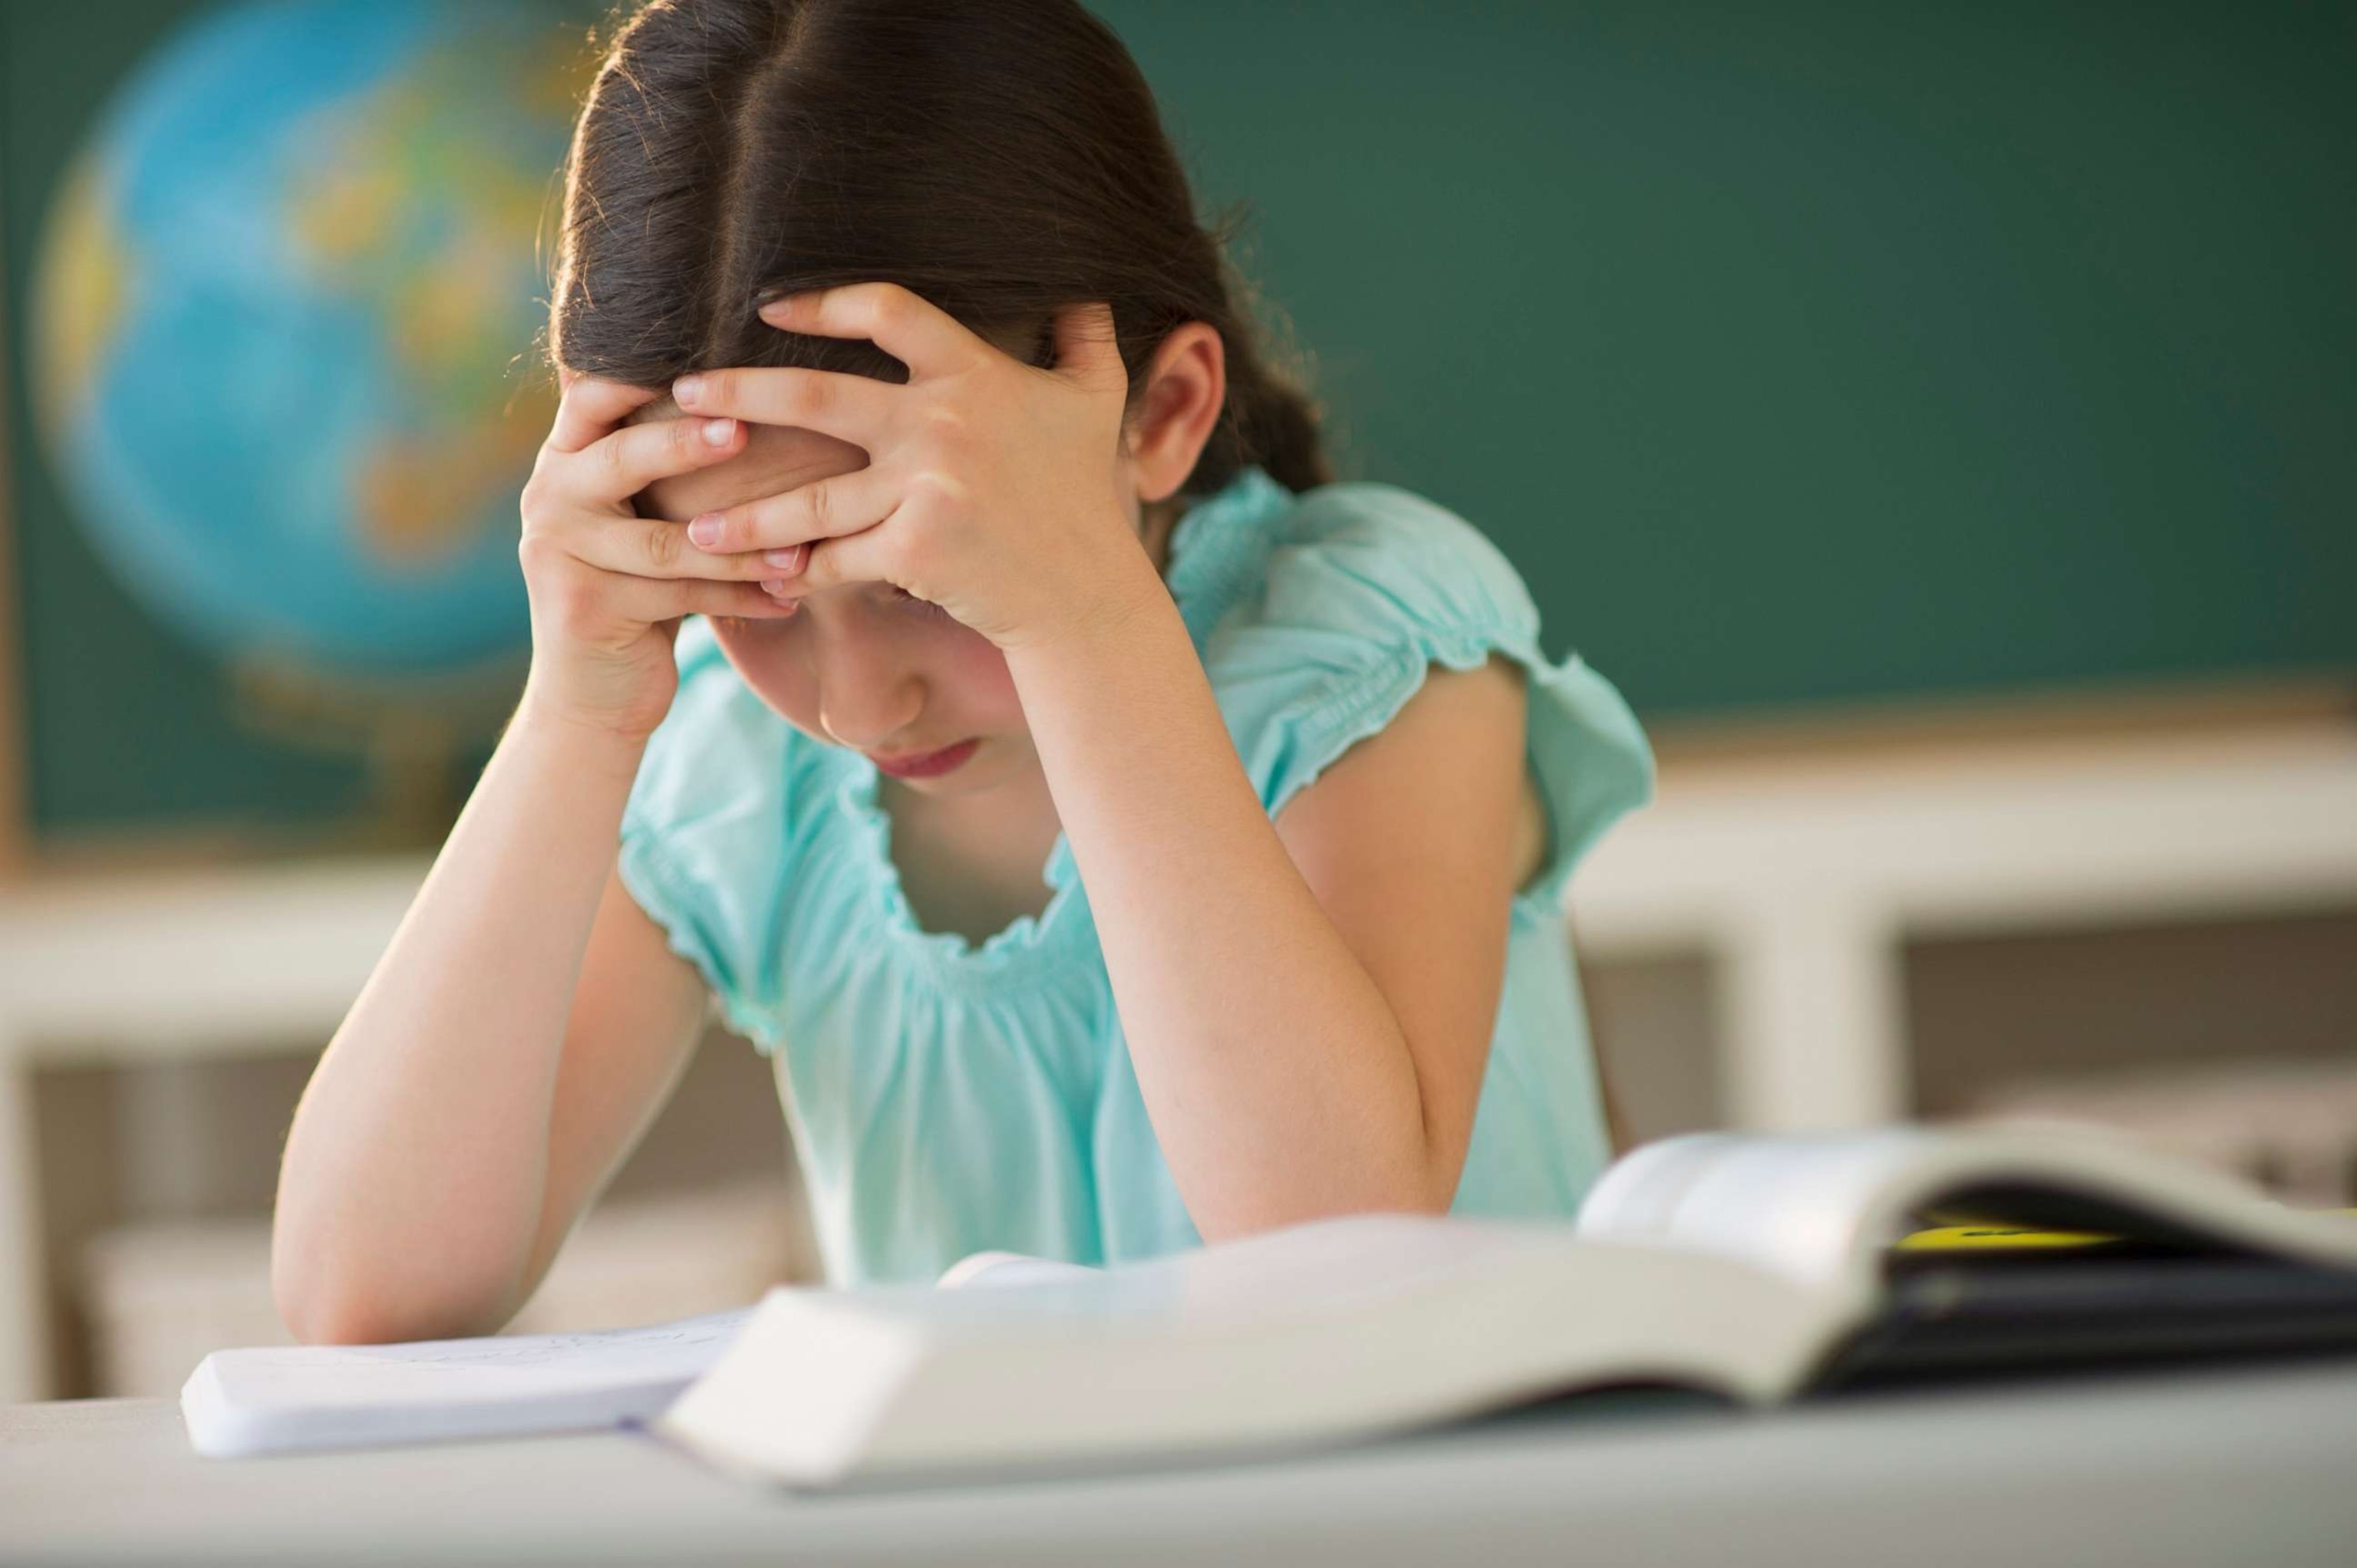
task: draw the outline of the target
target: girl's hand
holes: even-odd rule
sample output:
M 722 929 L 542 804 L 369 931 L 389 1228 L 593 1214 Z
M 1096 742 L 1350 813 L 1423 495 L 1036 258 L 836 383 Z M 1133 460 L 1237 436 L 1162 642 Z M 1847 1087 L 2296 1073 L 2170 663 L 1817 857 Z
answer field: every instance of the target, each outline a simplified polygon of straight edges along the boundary
M 643 741 L 665 714 L 677 687 L 673 646 L 679 618 L 689 613 L 777 618 L 793 612 L 758 584 L 777 573 L 757 556 L 732 558 L 690 549 L 680 524 L 637 516 L 633 498 L 651 482 L 724 461 L 744 447 L 745 429 L 736 420 L 691 417 L 623 425 L 630 413 L 662 396 L 662 391 L 566 372 L 559 411 L 522 493 L 520 557 L 530 597 L 533 650 L 525 706 Z
M 1073 306 L 1057 314 L 1055 370 L 1029 366 L 990 344 L 909 289 L 869 282 L 784 297 L 762 308 L 762 319 L 777 328 L 818 336 L 868 338 L 909 367 L 906 384 L 807 369 L 733 368 L 683 377 L 672 390 L 688 412 L 815 429 L 866 449 L 868 467 L 692 520 L 689 538 L 718 557 L 767 551 L 787 602 L 848 581 L 883 581 L 936 605 L 1001 648 L 1040 644 L 1124 613 L 1155 580 L 1120 488 L 1126 378 L 1107 306 Z

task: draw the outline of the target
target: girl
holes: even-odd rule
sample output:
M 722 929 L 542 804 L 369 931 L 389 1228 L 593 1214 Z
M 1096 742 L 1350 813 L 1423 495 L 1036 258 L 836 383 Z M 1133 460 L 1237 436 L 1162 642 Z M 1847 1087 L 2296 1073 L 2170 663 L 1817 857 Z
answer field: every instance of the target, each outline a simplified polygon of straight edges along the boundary
M 1613 689 L 1577 662 L 1546 662 L 1523 585 L 1469 525 L 1397 489 L 1330 483 L 1310 406 L 1263 360 L 1134 62 L 1075 0 L 662 0 L 619 36 L 583 113 L 571 159 L 551 338 L 565 396 L 522 505 L 534 658 L 521 705 L 415 904 L 317 1070 L 286 1144 L 273 1251 L 281 1311 L 307 1340 L 391 1339 L 492 1331 L 516 1310 L 655 1111 L 699 1036 L 708 994 L 775 1062 L 834 1281 L 921 1280 L 984 1248 L 1107 1262 L 1351 1209 L 1567 1214 L 1609 1153 L 1558 897 L 1575 860 L 1649 785 L 1644 741 Z

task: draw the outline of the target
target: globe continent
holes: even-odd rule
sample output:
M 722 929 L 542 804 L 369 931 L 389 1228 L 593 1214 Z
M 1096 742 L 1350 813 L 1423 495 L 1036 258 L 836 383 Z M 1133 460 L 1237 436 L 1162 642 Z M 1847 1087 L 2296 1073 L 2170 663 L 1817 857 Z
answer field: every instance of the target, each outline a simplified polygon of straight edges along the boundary
M 530 355 L 542 312 L 537 239 L 587 60 L 572 7 L 334 0 L 240 5 L 209 16 L 157 49 L 111 102 L 52 209 L 35 285 L 38 411 L 46 445 L 81 523 L 111 567 L 156 615 L 210 649 L 375 674 L 439 671 L 513 650 L 526 634 L 525 604 L 514 553 L 514 498 L 553 412 L 553 394 Z

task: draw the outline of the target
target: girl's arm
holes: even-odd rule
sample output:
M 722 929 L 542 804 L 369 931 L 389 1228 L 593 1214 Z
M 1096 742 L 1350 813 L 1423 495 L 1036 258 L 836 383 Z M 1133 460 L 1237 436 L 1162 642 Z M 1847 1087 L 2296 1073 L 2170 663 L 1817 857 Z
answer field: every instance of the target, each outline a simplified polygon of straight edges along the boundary
M 657 1108 L 702 1033 L 704 984 L 621 889 L 612 872 L 618 827 L 638 755 L 608 734 L 525 713 L 509 730 L 393 940 L 323 1057 L 304 1095 L 285 1149 L 273 1242 L 274 1291 L 283 1317 L 300 1339 L 346 1342 L 440 1337 L 496 1331 L 527 1299 L 575 1219 Z
M 1519 670 L 1501 660 L 1466 673 L 1436 671 L 1399 715 L 1295 798 L 1274 827 L 1245 775 L 1178 610 L 1143 557 L 1125 610 L 1063 639 L 1010 650 L 1009 665 L 1091 903 L 1142 1092 L 1171 1172 L 1199 1230 L 1209 1240 L 1348 1210 L 1448 1208 L 1468 1148 L 1503 970 L 1523 773 L 1523 706 Z
M 792 613 L 759 588 L 759 559 L 705 557 L 683 546 L 676 525 L 636 516 L 631 499 L 654 480 L 727 459 L 745 441 L 736 421 L 683 419 L 624 425 L 657 392 L 572 377 L 523 499 L 521 556 L 532 604 L 533 655 L 525 697 L 414 905 L 321 1060 L 298 1108 L 283 1158 L 273 1242 L 273 1289 L 283 1318 L 305 1340 L 383 1340 L 493 1331 L 522 1305 L 583 1208 L 651 1117 L 701 1033 L 703 983 L 623 891 L 614 873 L 620 820 L 643 748 L 676 692 L 673 643 L 679 617 L 694 612 L 772 618 Z

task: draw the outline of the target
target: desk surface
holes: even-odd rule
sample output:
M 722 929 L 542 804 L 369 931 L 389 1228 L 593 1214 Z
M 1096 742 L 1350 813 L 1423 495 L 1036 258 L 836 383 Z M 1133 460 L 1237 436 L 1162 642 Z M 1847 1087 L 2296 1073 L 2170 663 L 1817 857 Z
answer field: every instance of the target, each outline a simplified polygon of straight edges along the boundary
M 2066 1563 L 2349 1564 L 2357 1545 L 2357 1359 L 2339 1360 L 1861 1396 L 1758 1413 L 1638 1399 L 1573 1405 L 1499 1423 L 1277 1463 L 845 1497 L 779 1493 L 728 1480 L 643 1436 L 618 1434 L 229 1463 L 201 1461 L 188 1450 L 173 1404 L 151 1401 L 88 1402 L 0 1408 L 0 1562 L 660 1562 L 669 1564 L 885 1561 L 932 1556 L 994 1562 L 1519 1562 L 1964 1564 Z

